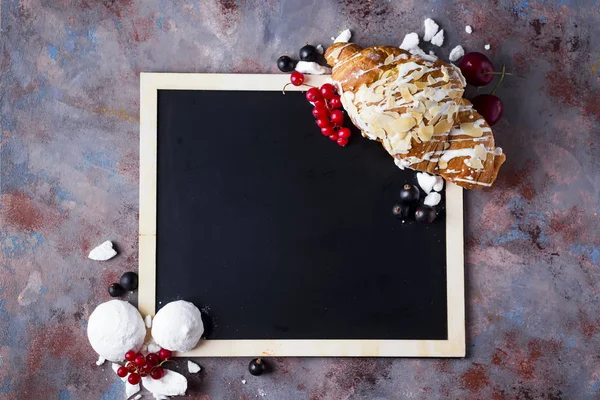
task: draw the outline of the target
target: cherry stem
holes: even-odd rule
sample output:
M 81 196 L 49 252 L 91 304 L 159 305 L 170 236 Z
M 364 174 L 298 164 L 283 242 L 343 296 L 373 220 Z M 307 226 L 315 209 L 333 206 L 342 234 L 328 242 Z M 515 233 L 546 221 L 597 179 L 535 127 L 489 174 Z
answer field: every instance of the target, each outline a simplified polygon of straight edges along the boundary
M 505 65 L 503 65 L 502 70 L 502 74 L 499 81 L 498 82 L 495 86 L 491 93 L 491 95 L 494 95 L 495 91 L 497 90 L 499 86 L 502 82 L 506 74 L 505 69 Z
M 512 73 L 507 72 L 503 74 L 506 75 L 515 76 L 525 79 L 527 78 L 525 76 Z M 488 75 L 490 74 L 493 75 L 502 75 L 502 72 L 486 72 L 482 74 Z
M 285 95 L 285 90 L 287 86 L 292 85 L 294 85 L 290 82 L 286 84 L 285 84 L 282 90 L 283 95 Z M 298 85 L 297 87 L 302 86 L 307 86 L 313 88 L 317 88 L 315 86 L 303 83 L 302 85 Z

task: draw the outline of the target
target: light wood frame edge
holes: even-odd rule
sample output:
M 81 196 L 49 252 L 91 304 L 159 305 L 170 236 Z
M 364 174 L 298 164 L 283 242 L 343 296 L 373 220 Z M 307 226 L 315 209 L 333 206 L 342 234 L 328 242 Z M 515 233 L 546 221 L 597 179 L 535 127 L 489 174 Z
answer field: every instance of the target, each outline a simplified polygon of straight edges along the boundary
M 204 357 L 215 356 L 244 357 L 261 356 L 323 356 L 378 357 L 464 357 L 466 352 L 465 328 L 464 246 L 463 239 L 463 189 L 450 183 L 446 187 L 447 289 L 448 340 L 203 340 L 194 350 L 176 356 Z M 215 74 L 140 73 L 140 157 L 139 274 L 138 303 L 140 312 L 143 316 L 155 314 L 156 274 L 156 219 L 157 141 L 157 97 L 159 89 L 184 90 L 281 90 L 288 81 L 288 75 Z M 319 85 L 329 80 L 329 76 L 310 76 L 307 83 Z M 288 91 L 304 90 L 289 85 Z

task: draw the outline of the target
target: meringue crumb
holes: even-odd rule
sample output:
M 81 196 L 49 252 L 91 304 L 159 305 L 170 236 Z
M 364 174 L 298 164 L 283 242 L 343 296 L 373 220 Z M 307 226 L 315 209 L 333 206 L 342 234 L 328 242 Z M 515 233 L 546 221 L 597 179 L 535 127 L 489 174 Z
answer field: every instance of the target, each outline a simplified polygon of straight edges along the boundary
M 413 32 L 410 33 L 405 35 L 404 39 L 399 47 L 404 50 L 408 51 L 417 47 L 418 47 L 419 43 L 419 37 L 417 33 Z
M 188 360 L 187 364 L 188 370 L 191 373 L 196 373 L 201 371 L 201 367 L 197 364 L 193 362 Z
M 434 56 L 435 56 L 435 54 L 433 50 L 430 50 L 429 53 L 429 55 Z
M 349 41 L 351 37 L 351 33 L 350 29 L 346 29 L 340 33 L 337 37 L 338 38 L 333 38 L 334 42 L 335 43 L 341 42 L 344 43 L 350 42 Z
M 144 320 L 146 327 L 146 328 L 150 329 L 152 326 L 152 316 L 147 314 Z
M 96 360 L 96 365 L 99 366 L 103 365 L 105 362 L 106 360 L 107 359 L 101 356 L 100 355 L 97 361 Z
M 442 29 L 431 39 L 431 43 L 436 46 L 440 47 L 443 45 L 444 39 L 444 30 Z
M 465 31 L 469 34 L 473 33 L 471 32 L 473 31 L 471 26 L 470 25 L 466 25 L 465 27 Z
M 240 381 L 243 382 L 241 383 L 245 385 L 247 381 L 245 380 Z
M 318 53 L 322 55 L 323 53 L 324 55 L 324 49 L 322 45 L 320 44 L 316 46 L 316 49 Z
M 423 40 L 427 42 L 431 41 L 436 34 L 438 32 L 439 28 L 438 24 L 433 20 L 431 18 L 427 18 L 424 22 L 425 32 L 423 38 Z
M 132 400 L 138 400 L 142 398 L 142 395 L 140 394 L 136 395 Z
M 458 60 L 464 56 L 464 50 L 461 45 L 459 45 L 457 46 L 451 50 L 449 57 L 449 60 L 453 62 Z
M 438 205 L 441 200 L 441 196 L 439 193 L 435 192 L 431 192 L 426 196 L 424 200 L 424 204 L 431 207 Z
M 490 50 L 491 47 L 490 44 L 487 44 L 484 46 L 485 50 Z

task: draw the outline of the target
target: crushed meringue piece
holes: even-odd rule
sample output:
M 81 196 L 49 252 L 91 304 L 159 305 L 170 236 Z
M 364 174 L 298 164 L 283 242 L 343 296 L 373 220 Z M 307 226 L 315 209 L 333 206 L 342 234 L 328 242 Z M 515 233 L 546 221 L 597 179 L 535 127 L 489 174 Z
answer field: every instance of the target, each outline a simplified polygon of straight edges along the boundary
M 417 180 L 419 185 L 425 193 L 429 194 L 432 191 L 433 187 L 436 183 L 436 177 L 434 176 L 424 172 L 419 172 L 421 173 L 417 173 Z
M 465 27 L 465 31 L 469 34 L 473 33 L 471 32 L 473 31 L 471 26 L 470 25 L 466 25 Z
M 140 383 L 133 385 L 126 381 L 125 386 L 126 384 L 125 388 L 126 398 L 128 399 L 140 391 Z
M 200 371 L 201 369 L 201 367 L 197 364 L 193 362 L 188 360 L 187 364 L 188 370 L 191 373 L 196 373 Z
M 459 45 L 457 46 L 451 50 L 449 57 L 450 61 L 454 62 L 458 60 L 464 56 L 464 50 L 461 45 Z
M 351 37 L 351 31 L 348 29 L 346 29 L 340 33 L 334 40 L 334 43 L 341 43 L 339 42 L 345 43 L 349 42 L 349 41 Z
M 188 382 L 184 376 L 174 371 L 165 369 L 165 374 L 161 379 L 155 380 L 148 376 L 142 377 L 142 381 L 143 387 L 152 393 L 155 399 L 164 399 L 168 396 L 175 396 L 184 395 L 187 389 Z
M 406 34 L 400 46 L 399 47 L 404 50 L 409 51 L 414 48 L 418 47 L 420 41 L 419 38 L 418 34 L 414 32 L 408 34 Z
M 149 353 L 157 353 L 161 348 L 160 346 L 154 343 L 149 343 L 147 347 Z
M 106 360 L 107 359 L 101 356 L 100 355 L 97 361 L 96 360 L 96 365 L 99 366 L 103 365 L 105 362 Z
M 146 328 L 150 329 L 152 326 L 152 316 L 147 314 L 144 320 Z
M 88 258 L 97 261 L 105 261 L 110 259 L 117 255 L 117 252 L 113 248 L 113 243 L 108 240 L 96 247 L 89 253 Z
M 322 66 L 315 62 L 301 61 L 297 62 L 295 70 L 302 73 L 316 75 L 328 74 L 331 73 L 331 69 L 327 67 Z
M 427 18 L 424 22 L 425 30 L 424 37 L 423 35 L 423 40 L 427 42 L 431 41 L 434 36 L 435 36 L 439 29 L 439 27 L 437 23 L 433 20 L 431 18 Z
M 142 395 L 140 394 L 136 395 L 132 400 L 138 400 L 142 398 Z
M 439 193 L 435 192 L 431 192 L 426 196 L 424 200 L 424 204 L 431 207 L 436 206 L 441 200 L 441 196 Z
M 247 381 L 245 380 L 240 381 L 243 382 L 241 383 L 245 385 Z
M 442 29 L 431 39 L 431 43 L 436 46 L 440 47 L 443 45 L 444 39 L 444 30 Z
M 430 56 L 435 56 L 435 52 L 432 50 L 430 50 L 429 53 Z
M 432 189 L 437 192 L 441 192 L 444 186 L 444 179 L 440 176 L 436 176 L 436 182 L 433 186 Z
M 318 53 L 322 55 L 323 53 L 324 55 L 324 49 L 322 45 L 320 44 L 316 46 L 316 49 Z
M 490 50 L 491 47 L 490 44 L 487 44 L 484 46 L 485 50 Z

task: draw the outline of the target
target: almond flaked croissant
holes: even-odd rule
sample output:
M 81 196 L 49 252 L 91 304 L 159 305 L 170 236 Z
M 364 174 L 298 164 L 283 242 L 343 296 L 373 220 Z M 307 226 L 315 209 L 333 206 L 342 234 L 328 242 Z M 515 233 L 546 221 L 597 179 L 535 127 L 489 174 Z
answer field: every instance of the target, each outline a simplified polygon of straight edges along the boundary
M 495 147 L 491 128 L 473 108 L 471 103 L 462 97 L 466 83 L 459 69 L 438 59 L 432 61 L 395 47 L 388 46 L 372 47 L 363 49 L 352 43 L 334 43 L 325 53 L 328 64 L 333 66 L 332 78 L 338 89 L 343 105 L 354 124 L 361 129 L 363 136 L 380 142 L 393 157 L 398 166 L 440 175 L 446 179 L 466 188 L 489 187 L 495 181 L 500 165 L 506 160 L 501 148 Z

